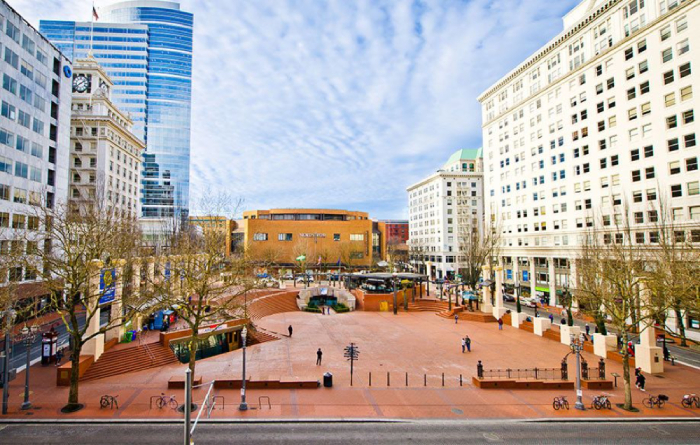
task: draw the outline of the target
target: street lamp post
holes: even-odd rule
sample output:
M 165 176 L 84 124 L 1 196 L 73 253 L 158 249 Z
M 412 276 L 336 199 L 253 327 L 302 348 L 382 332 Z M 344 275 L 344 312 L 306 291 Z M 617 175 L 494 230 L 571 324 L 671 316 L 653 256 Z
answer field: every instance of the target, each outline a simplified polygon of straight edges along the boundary
M 11 343 L 11 331 L 16 317 L 16 313 L 13 309 L 9 309 L 4 312 L 5 324 L 4 328 L 5 338 L 3 368 L 3 387 L 2 410 L 3 415 L 7 414 L 9 394 L 9 355 Z
M 577 396 L 575 404 L 575 408 L 579 410 L 585 410 L 585 407 L 582 401 L 581 376 L 581 367 L 580 354 L 583 349 L 584 340 L 582 335 L 578 337 L 572 334 L 570 338 L 570 346 L 572 351 L 576 356 L 576 380 Z
M 31 354 L 31 347 L 39 330 L 37 326 L 33 326 L 29 327 L 25 325 L 21 330 L 19 338 L 23 341 L 26 349 L 26 359 L 25 382 L 24 400 L 21 409 L 26 410 L 30 409 L 32 405 L 29 399 L 29 383 Z
M 248 406 L 246 402 L 246 347 L 247 333 L 247 329 L 245 325 L 241 333 L 243 353 L 242 381 L 241 396 L 241 402 L 239 406 L 239 410 L 244 411 L 248 410 Z
M 398 310 L 397 305 L 397 295 L 396 280 L 397 274 L 394 272 L 392 275 L 393 295 L 393 315 L 397 315 Z

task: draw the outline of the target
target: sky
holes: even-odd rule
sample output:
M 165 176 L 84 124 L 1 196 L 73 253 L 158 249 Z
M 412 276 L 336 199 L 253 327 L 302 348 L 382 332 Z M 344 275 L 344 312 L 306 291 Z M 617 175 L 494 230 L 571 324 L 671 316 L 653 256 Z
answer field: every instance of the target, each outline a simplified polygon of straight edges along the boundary
M 562 30 L 562 16 L 576 5 L 579 0 L 434 0 L 428 1 L 328 0 L 181 0 L 181 8 L 195 15 L 191 166 L 191 200 L 196 203 L 200 196 L 221 191 L 245 200 L 244 209 L 291 208 L 334 208 L 365 211 L 374 219 L 407 219 L 407 187 L 439 169 L 454 151 L 481 146 L 481 110 L 476 97 Z M 42 0 L 38 9 L 36 0 L 7 0 L 13 7 L 38 29 L 39 19 L 90 20 L 91 2 L 84 0 Z

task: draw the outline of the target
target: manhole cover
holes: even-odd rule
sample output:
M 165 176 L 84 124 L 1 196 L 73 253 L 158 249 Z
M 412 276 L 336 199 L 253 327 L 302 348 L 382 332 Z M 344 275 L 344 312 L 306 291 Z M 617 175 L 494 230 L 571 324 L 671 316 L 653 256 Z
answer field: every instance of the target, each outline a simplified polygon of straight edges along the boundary
M 453 408 L 452 407 L 451 412 L 458 415 L 462 415 L 463 413 L 463 411 L 461 409 Z

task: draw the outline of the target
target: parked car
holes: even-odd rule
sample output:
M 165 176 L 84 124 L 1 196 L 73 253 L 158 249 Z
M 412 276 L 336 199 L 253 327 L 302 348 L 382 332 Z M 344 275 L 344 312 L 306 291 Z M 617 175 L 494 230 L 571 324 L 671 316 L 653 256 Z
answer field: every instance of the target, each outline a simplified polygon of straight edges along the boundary
M 293 274 L 289 273 L 285 273 L 281 278 L 283 280 L 293 280 L 294 278 Z
M 298 276 L 297 276 L 295 281 L 298 283 L 304 283 L 305 281 L 309 283 L 315 282 L 313 276 L 308 275 L 305 277 L 304 275 L 300 275 Z
M 509 302 L 515 302 L 516 299 L 514 295 L 506 293 L 506 294 L 503 295 L 504 299 L 504 301 Z
M 538 308 L 537 299 L 529 298 L 526 299 L 521 299 L 521 304 L 523 304 L 527 307 L 534 308 Z

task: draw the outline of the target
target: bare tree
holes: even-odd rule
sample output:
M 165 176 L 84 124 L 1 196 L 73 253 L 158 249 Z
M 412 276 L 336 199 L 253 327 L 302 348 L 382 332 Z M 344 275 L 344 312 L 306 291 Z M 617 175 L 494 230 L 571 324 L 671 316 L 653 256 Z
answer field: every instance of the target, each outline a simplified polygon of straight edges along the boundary
M 406 244 L 402 243 L 397 240 L 390 240 L 387 244 L 387 259 L 389 264 L 389 268 L 391 272 L 398 271 L 403 271 L 404 268 L 408 261 L 408 248 Z
M 638 332 L 638 325 L 650 326 L 665 308 L 642 301 L 642 289 L 650 280 L 648 269 L 649 252 L 642 246 L 636 243 L 630 221 L 629 210 L 626 205 L 620 205 L 613 208 L 611 217 L 603 216 L 600 220 L 601 229 L 593 229 L 584 237 L 577 264 L 578 268 L 575 293 L 585 312 L 595 316 L 604 316 L 620 335 L 625 346 L 622 351 L 625 398 L 624 408 L 628 410 L 632 409 L 631 385 L 628 344 L 632 335 Z
M 227 235 L 218 224 L 202 222 L 205 218 L 200 218 L 197 225 L 186 225 L 174 235 L 170 243 L 170 257 L 166 257 L 166 261 L 170 263 L 170 273 L 160 273 L 162 266 L 158 265 L 153 273 L 149 273 L 149 286 L 151 295 L 160 307 L 177 307 L 179 318 L 190 328 L 190 334 L 187 340 L 189 355 L 189 367 L 193 381 L 195 377 L 197 353 L 200 339 L 200 331 L 205 327 L 237 318 L 240 306 L 240 296 L 253 288 L 253 281 L 247 274 L 248 263 L 246 257 L 226 257 L 226 241 Z M 215 221 L 217 217 L 227 217 L 236 213 L 243 200 L 235 200 L 224 194 L 202 198 L 198 205 L 198 210 L 206 215 L 210 220 Z
M 138 293 L 122 292 L 121 302 L 122 312 L 121 317 L 112 317 L 104 327 L 93 321 L 99 314 L 100 299 L 108 297 L 110 292 L 115 291 L 109 284 L 113 269 L 124 270 L 119 266 L 132 263 L 134 258 L 139 255 L 141 235 L 135 219 L 123 216 L 119 210 L 102 200 L 92 200 L 78 203 L 59 204 L 52 207 L 38 207 L 31 217 L 36 219 L 36 230 L 22 232 L 22 241 L 33 245 L 25 259 L 25 268 L 43 276 L 43 285 L 51 295 L 50 309 L 59 314 L 71 340 L 72 348 L 69 398 L 64 411 L 73 411 L 83 408 L 79 401 L 79 362 L 82 349 L 91 340 L 123 325 L 137 314 L 144 301 Z M 116 276 L 117 281 L 128 281 L 128 277 Z M 101 276 L 105 285 L 95 285 Z M 91 332 L 93 325 L 100 326 Z M 41 240 L 41 248 L 37 240 Z
M 478 225 L 474 225 L 465 224 L 459 226 L 458 241 L 459 245 L 458 258 L 458 269 L 464 283 L 472 289 L 476 289 L 476 287 L 482 274 L 482 267 L 486 265 L 490 265 L 491 271 L 496 263 L 498 258 L 501 240 L 501 233 L 499 225 L 495 224 L 487 226 L 483 229 Z

